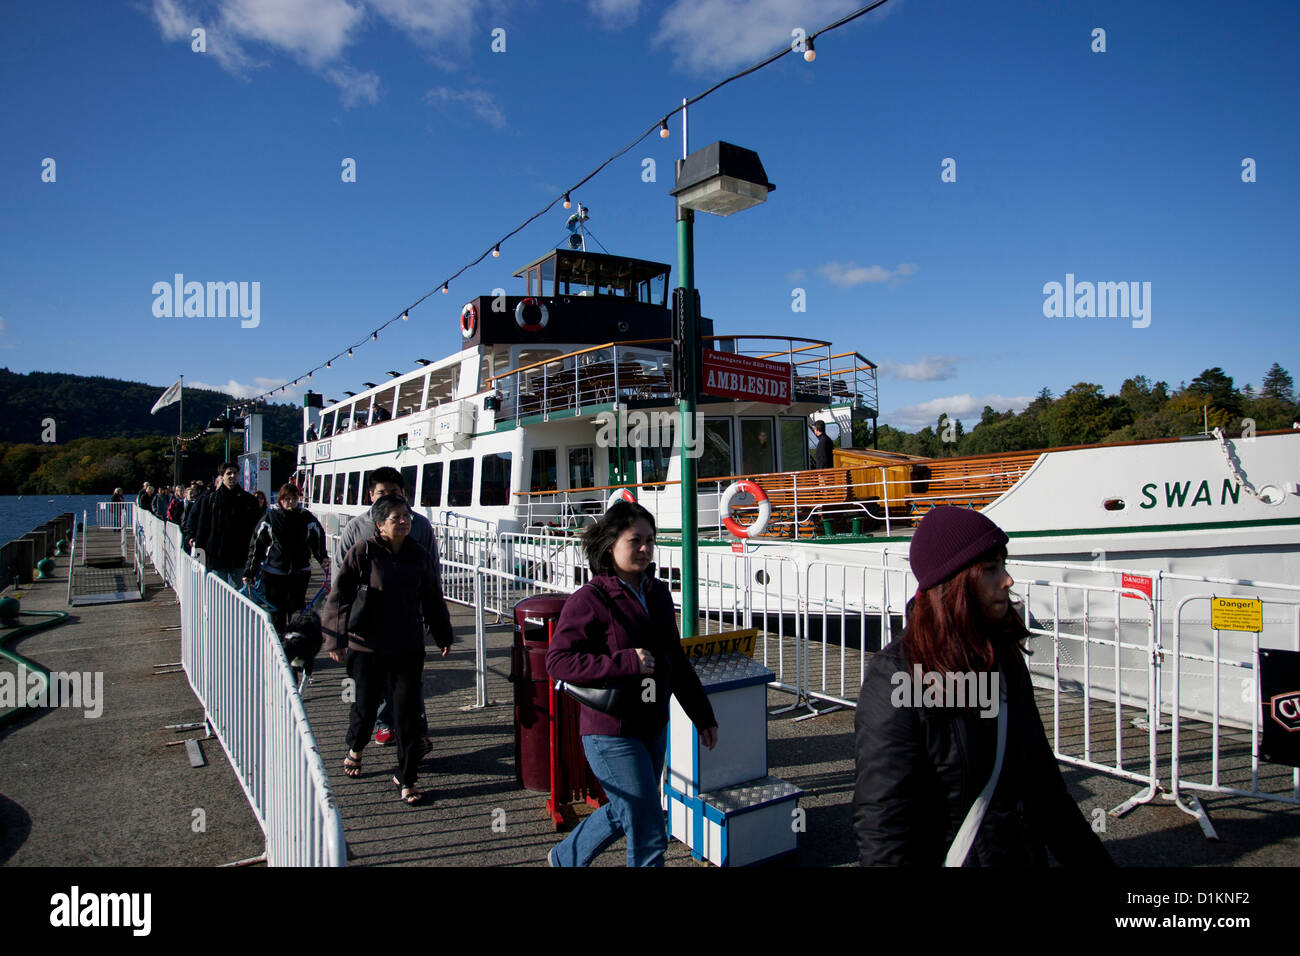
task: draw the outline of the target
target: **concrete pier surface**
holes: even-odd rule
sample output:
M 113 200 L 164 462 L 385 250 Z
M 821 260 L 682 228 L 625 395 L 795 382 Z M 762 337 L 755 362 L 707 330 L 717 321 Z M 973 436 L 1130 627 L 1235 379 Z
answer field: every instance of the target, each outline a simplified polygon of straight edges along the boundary
M 164 745 L 202 732 L 173 733 L 163 726 L 203 720 L 182 673 L 155 675 L 156 665 L 179 660 L 179 618 L 174 596 L 149 569 L 144 602 L 66 608 L 66 558 L 60 558 L 54 578 L 23 589 L 24 610 L 76 610 L 69 621 L 20 641 L 14 649 L 53 670 L 103 673 L 103 713 L 93 718 L 70 708 L 46 710 L 0 729 L 0 862 L 10 866 L 182 865 L 212 866 L 258 856 L 263 837 L 216 738 L 201 743 L 207 766 L 192 769 L 183 746 Z M 348 706 L 342 699 L 343 667 L 321 657 L 302 697 L 344 821 L 351 865 L 546 866 L 546 850 L 561 838 L 545 811 L 545 795 L 515 785 L 509 624 L 496 624 L 487 630 L 488 707 L 474 709 L 473 611 L 452 605 L 457 644 L 445 660 L 432 648 L 426 662 L 424 686 L 433 749 L 422 763 L 420 785 L 427 799 L 415 808 L 402 804 L 391 778 L 396 758 L 392 747 L 367 746 L 359 780 L 342 774 Z M 1069 791 L 1121 867 L 1292 866 L 1300 864 L 1300 809 L 1256 798 L 1202 795 L 1221 840 L 1207 841 L 1196 821 L 1161 797 L 1119 819 L 1104 814 L 1142 788 L 1138 783 L 1062 764 Z M 797 853 L 769 865 L 776 867 L 855 866 L 858 858 L 852 832 L 853 709 L 845 708 L 795 722 L 807 709 L 767 717 L 769 770 L 804 790 L 806 825 Z M 1186 768 L 1199 775 L 1206 767 L 1209 740 L 1191 724 L 1184 726 Z M 1109 706 L 1093 702 L 1093 753 L 1105 751 Z M 1072 746 L 1080 735 L 1078 700 L 1062 709 L 1062 741 Z M 1146 737 L 1123 716 L 1126 765 L 1139 756 Z M 1225 740 L 1224 766 L 1238 775 L 1250 745 Z M 670 840 L 667 865 L 700 867 L 684 845 Z M 607 849 L 596 866 L 623 866 L 623 841 Z M 790 705 L 790 694 L 768 689 L 769 710 Z M 1039 706 L 1050 729 L 1051 698 L 1042 691 Z M 1271 780 L 1291 772 L 1267 767 Z M 204 830 L 196 830 L 197 810 L 203 810 Z

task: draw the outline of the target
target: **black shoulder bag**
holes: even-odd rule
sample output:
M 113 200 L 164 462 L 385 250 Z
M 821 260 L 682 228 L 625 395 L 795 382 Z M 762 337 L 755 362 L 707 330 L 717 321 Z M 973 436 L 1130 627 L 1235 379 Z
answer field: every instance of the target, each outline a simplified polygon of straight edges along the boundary
M 584 705 L 600 712 L 615 715 L 625 712 L 629 701 L 636 699 L 636 692 L 632 683 L 640 681 L 636 677 L 611 679 L 592 686 L 578 686 L 565 681 L 559 681 L 556 686 L 575 700 Z M 590 586 L 615 619 L 631 633 L 628 623 L 605 592 L 594 583 Z
M 372 615 L 367 613 L 369 593 L 370 589 L 369 585 L 371 570 L 371 565 L 367 543 L 363 547 L 361 555 L 361 562 L 363 573 L 363 583 L 359 584 L 356 595 L 349 614 L 347 628 L 349 633 L 355 634 L 361 637 L 367 637 L 368 620 Z

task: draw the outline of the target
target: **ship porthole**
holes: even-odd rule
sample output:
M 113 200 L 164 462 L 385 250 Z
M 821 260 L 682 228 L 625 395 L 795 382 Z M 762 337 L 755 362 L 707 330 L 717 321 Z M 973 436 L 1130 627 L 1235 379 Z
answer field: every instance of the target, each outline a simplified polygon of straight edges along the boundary
M 1104 510 L 1111 511 L 1120 511 L 1125 509 L 1126 505 L 1123 499 L 1117 498 L 1109 498 L 1104 500 L 1103 505 Z

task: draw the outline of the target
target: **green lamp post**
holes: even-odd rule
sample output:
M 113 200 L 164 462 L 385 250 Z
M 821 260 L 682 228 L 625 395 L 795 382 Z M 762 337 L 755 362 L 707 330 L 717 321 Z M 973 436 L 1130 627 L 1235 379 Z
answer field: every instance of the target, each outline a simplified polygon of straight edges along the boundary
M 685 639 L 696 635 L 698 616 L 698 496 L 697 457 L 703 447 L 702 430 L 694 428 L 699 392 L 699 313 L 693 273 L 693 223 L 696 210 L 726 217 L 763 202 L 774 187 L 768 180 L 757 153 L 719 140 L 677 161 L 675 188 L 670 192 L 676 200 L 679 287 L 674 292 L 675 327 L 674 331 L 680 413 L 682 576 L 682 634 Z

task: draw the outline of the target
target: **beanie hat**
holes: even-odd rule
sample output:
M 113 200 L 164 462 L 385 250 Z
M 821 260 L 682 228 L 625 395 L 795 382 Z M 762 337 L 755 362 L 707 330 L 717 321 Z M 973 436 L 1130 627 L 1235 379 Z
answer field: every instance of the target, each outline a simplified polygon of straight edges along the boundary
M 937 506 L 926 513 L 912 538 L 909 553 L 909 562 L 918 583 L 918 590 L 925 590 L 950 578 L 976 560 L 980 555 L 1000 545 L 1005 546 L 1010 539 L 997 525 L 981 513 L 972 509 L 952 506 Z

